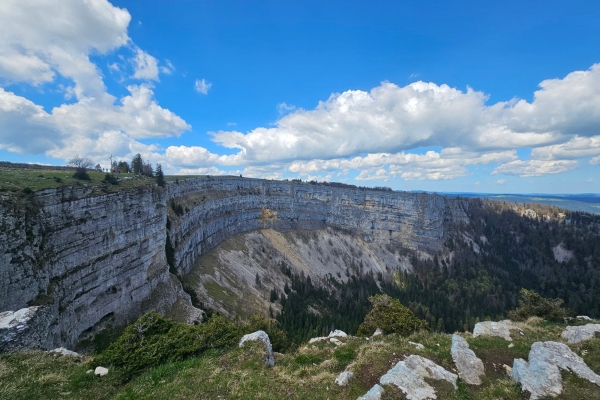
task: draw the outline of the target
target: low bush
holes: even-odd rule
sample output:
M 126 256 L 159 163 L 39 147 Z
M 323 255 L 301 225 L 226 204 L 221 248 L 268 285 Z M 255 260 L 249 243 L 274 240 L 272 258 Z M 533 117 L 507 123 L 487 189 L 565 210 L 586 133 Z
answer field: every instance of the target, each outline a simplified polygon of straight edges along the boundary
M 83 180 L 90 180 L 90 177 L 88 173 L 86 168 L 81 167 L 77 167 L 73 176 L 73 178 Z
M 307 365 L 318 364 L 322 362 L 323 360 L 322 358 L 316 355 L 308 354 L 301 354 L 297 356 L 295 360 L 297 364 L 302 365 Z
M 560 299 L 548 299 L 542 297 L 534 291 L 522 288 L 520 291 L 519 307 L 514 310 L 508 312 L 508 316 L 511 320 L 518 321 L 524 321 L 531 317 L 539 317 L 549 321 L 563 321 L 565 317 L 572 315 L 570 311 L 563 307 L 564 300 Z
M 403 336 L 407 336 L 416 331 L 423 329 L 430 329 L 427 322 L 416 317 L 411 310 L 401 304 L 399 300 L 386 295 L 378 295 L 368 298 L 373 306 L 372 310 L 367 314 L 363 322 L 358 329 L 358 335 L 363 336 L 371 336 L 377 328 L 382 329 L 386 334 L 397 333 Z
M 103 181 L 106 183 L 112 184 L 113 185 L 117 185 L 118 183 L 118 181 L 116 177 L 109 173 L 106 173 Z
M 348 365 L 354 360 L 356 356 L 354 348 L 347 345 L 336 349 L 333 354 L 334 358 L 337 360 L 340 367 L 344 368 Z
M 191 356 L 198 355 L 209 349 L 230 347 L 236 345 L 242 334 L 241 328 L 219 316 L 214 316 L 206 323 L 199 325 L 187 325 L 170 321 L 162 317 L 158 313 L 151 311 L 126 328 L 123 334 L 105 350 L 95 357 L 92 362 L 93 366 L 105 366 L 109 365 L 120 369 L 126 379 L 150 367 L 157 366 L 164 363 L 179 361 Z

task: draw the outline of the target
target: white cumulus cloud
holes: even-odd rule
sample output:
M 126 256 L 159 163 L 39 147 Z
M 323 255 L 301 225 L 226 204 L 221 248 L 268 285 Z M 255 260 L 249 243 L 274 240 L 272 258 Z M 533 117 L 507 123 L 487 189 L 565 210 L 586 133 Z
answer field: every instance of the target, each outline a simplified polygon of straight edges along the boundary
M 522 160 L 516 160 L 496 167 L 492 172 L 492 174 L 505 174 L 518 175 L 522 177 L 540 176 L 546 174 L 555 174 L 568 171 L 573 169 L 577 166 L 577 161 L 571 160 L 554 160 L 550 161 L 540 160 L 530 160 L 526 161 Z
M 141 152 L 156 159 L 165 160 L 154 146 L 140 143 L 138 139 L 178 135 L 191 128 L 182 118 L 158 104 L 150 84 L 132 85 L 127 87 L 129 94 L 118 99 L 106 91 L 101 72 L 88 56 L 107 53 L 124 46 L 135 49 L 135 74 L 138 79 L 158 80 L 157 60 L 131 43 L 127 30 L 131 18 L 127 10 L 115 7 L 106 0 L 5 0 L 0 3 L 0 85 L 23 82 L 34 86 L 53 82 L 58 74 L 73 83 L 55 85 L 68 98 L 76 98 L 75 102 L 56 106 L 49 111 L 26 98 L 0 86 L 0 148 L 15 152 L 34 154 L 43 153 L 68 160 L 74 154 L 82 154 L 98 160 L 113 154 L 118 157 L 130 157 L 132 152 Z M 110 63 L 109 70 L 122 73 L 122 64 Z
M 204 79 L 200 79 L 202 80 L 197 80 L 195 81 L 195 85 L 194 87 L 197 92 L 203 94 L 208 94 L 208 92 L 212 85 L 212 83 L 208 82 Z
M 148 80 L 152 80 L 159 81 L 159 71 L 157 59 L 152 56 L 146 52 L 138 48 L 135 55 L 133 59 L 131 60 L 134 66 L 134 72 L 133 77 L 137 79 Z

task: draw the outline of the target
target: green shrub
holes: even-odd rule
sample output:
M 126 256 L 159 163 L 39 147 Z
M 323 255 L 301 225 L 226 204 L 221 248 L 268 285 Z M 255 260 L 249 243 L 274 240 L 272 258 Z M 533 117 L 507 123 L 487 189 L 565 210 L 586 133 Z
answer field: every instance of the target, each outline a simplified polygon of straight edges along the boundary
M 340 367 L 344 368 L 354 360 L 355 356 L 355 349 L 347 345 L 336 349 L 333 354 L 334 358 L 337 360 Z
M 88 173 L 86 168 L 81 167 L 77 167 L 73 176 L 73 178 L 74 178 L 82 180 L 90 180 L 90 177 Z
M 308 354 L 301 354 L 296 357 L 296 363 L 300 365 L 307 365 L 318 364 L 322 362 L 322 358 L 316 355 Z
M 518 321 L 524 321 L 531 317 L 539 317 L 551 321 L 563 321 L 564 318 L 571 315 L 570 311 L 563 307 L 563 299 L 548 299 L 542 297 L 534 291 L 522 288 L 520 291 L 519 307 L 509 312 L 508 316 L 511 320 Z
M 214 316 L 205 324 L 191 326 L 167 320 L 155 312 L 151 311 L 126 328 L 124 332 L 117 341 L 113 343 L 105 350 L 93 359 L 93 365 L 110 365 L 120 369 L 127 379 L 149 367 L 153 367 L 164 363 L 179 361 L 191 356 L 198 355 L 209 349 L 230 347 L 238 342 L 242 333 L 239 327 L 219 316 Z
M 423 329 L 429 329 L 428 323 L 416 317 L 411 310 L 401 304 L 399 300 L 386 295 L 378 295 L 368 298 L 373 306 L 372 310 L 367 314 L 363 322 L 358 329 L 358 335 L 365 336 L 371 336 L 377 328 L 382 329 L 386 334 L 397 333 L 403 336 L 407 336 L 416 331 Z
M 106 173 L 103 181 L 106 183 L 112 184 L 113 185 L 117 185 L 118 183 L 118 181 L 116 177 L 109 173 Z

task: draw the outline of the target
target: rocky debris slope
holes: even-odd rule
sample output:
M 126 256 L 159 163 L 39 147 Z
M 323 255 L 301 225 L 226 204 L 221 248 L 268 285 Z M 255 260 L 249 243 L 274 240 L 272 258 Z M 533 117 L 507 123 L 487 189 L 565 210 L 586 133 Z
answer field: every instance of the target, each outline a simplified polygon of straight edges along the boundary
M 479 322 L 475 324 L 473 332 L 473 337 L 484 336 L 491 336 L 500 337 L 508 341 L 512 341 L 510 334 L 511 330 L 517 330 L 521 332 L 520 328 L 514 325 L 508 320 L 496 322 L 490 321 Z
M 575 344 L 593 338 L 598 333 L 600 333 L 600 324 L 587 324 L 583 326 L 567 326 L 565 330 L 562 332 L 561 337 L 566 340 L 571 344 Z
M 586 379 L 600 387 L 600 376 L 596 374 L 585 364 L 584 360 L 577 355 L 565 344 L 551 341 L 545 342 L 534 342 L 529 353 L 529 362 L 522 359 L 515 359 L 514 362 L 511 376 L 514 381 L 522 385 L 522 390 L 530 392 L 532 400 L 547 396 L 554 397 L 562 393 L 562 380 L 560 369 L 573 372 L 582 379 Z
M 264 346 L 265 352 L 265 356 L 264 360 L 266 365 L 271 367 L 275 365 L 275 360 L 273 352 L 272 347 L 268 334 L 261 330 L 248 334 L 247 334 L 242 337 L 239 342 L 239 347 L 243 347 L 245 343 L 252 341 L 261 342 Z
M 481 385 L 481 380 L 480 376 L 485 375 L 484 366 L 483 362 L 475 354 L 470 348 L 466 340 L 458 335 L 454 334 L 452 337 L 451 356 L 457 368 L 459 377 L 468 384 L 475 385 Z

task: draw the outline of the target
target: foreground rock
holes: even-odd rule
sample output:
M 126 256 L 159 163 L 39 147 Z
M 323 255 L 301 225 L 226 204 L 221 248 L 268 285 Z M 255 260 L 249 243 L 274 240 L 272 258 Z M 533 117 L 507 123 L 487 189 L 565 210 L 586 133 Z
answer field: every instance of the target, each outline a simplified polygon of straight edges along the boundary
M 440 380 L 444 380 L 450 383 L 457 389 L 456 381 L 458 376 L 446 370 L 432 361 L 423 357 L 416 355 L 411 355 L 404 360 L 398 363 L 384 375 L 380 378 L 380 384 L 384 385 L 388 384 L 392 384 L 398 387 L 406 396 L 407 400 L 415 400 L 436 399 L 435 389 L 425 381 L 425 378 Z
M 341 387 L 347 386 L 348 383 L 354 378 L 354 374 L 352 372 L 348 371 L 342 371 L 335 380 L 335 383 L 339 386 L 343 386 Z
M 67 356 L 71 356 L 75 357 L 80 356 L 77 352 L 72 351 L 62 347 L 51 350 L 50 352 L 59 355 Z
M 357 400 L 380 400 L 382 396 L 384 391 L 383 387 L 378 384 L 375 384 L 366 394 L 358 398 Z
M 5 311 L 0 313 L 0 353 L 14 351 L 26 348 L 40 348 L 39 343 L 46 338 L 47 333 L 44 329 L 48 322 L 47 314 L 41 307 L 35 306 L 24 308 L 15 311 Z
M 266 351 L 264 362 L 265 360 L 265 365 L 273 367 L 275 365 L 275 361 L 271 343 L 268 335 L 264 331 L 260 330 L 253 333 L 245 335 L 241 338 L 239 343 L 239 347 L 243 347 L 244 344 L 249 341 L 259 341 L 263 343 L 265 348 L 265 353 Z
M 479 385 L 482 383 L 480 377 L 485 374 L 483 362 L 475 354 L 470 348 L 466 340 L 459 335 L 453 334 L 452 339 L 451 354 L 454 362 L 458 370 L 458 374 L 462 380 L 471 385 Z
M 109 371 L 108 369 L 100 366 L 98 366 L 94 371 L 95 376 L 102 377 L 107 375 Z
M 561 337 L 566 340 L 571 344 L 580 343 L 580 342 L 594 338 L 596 333 L 600 333 L 600 324 L 588 324 L 583 326 L 567 326 L 564 332 L 562 332 Z
M 332 339 L 336 340 L 338 340 L 334 338 L 344 338 L 348 336 L 346 333 L 340 330 L 334 330 L 326 337 L 320 337 L 312 338 L 309 340 L 309 344 L 313 344 L 313 343 L 322 341 L 329 340 L 333 343 Z
M 562 380 L 560 369 L 571 371 L 581 378 L 587 380 L 600 386 L 600 376 L 596 374 L 587 366 L 583 360 L 573 352 L 567 345 L 557 342 L 550 341 L 546 342 L 535 342 L 532 346 L 529 355 L 529 362 L 522 359 L 515 359 L 512 370 L 511 376 L 514 381 L 522 384 L 522 390 L 530 392 L 532 400 L 547 396 L 558 396 L 562 391 Z
M 522 331 L 516 326 L 511 324 L 511 321 L 507 320 L 499 321 L 500 322 L 487 321 L 476 323 L 473 332 L 473 337 L 484 336 L 491 336 L 500 337 L 508 341 L 512 341 L 510 334 L 510 330 L 517 330 Z

